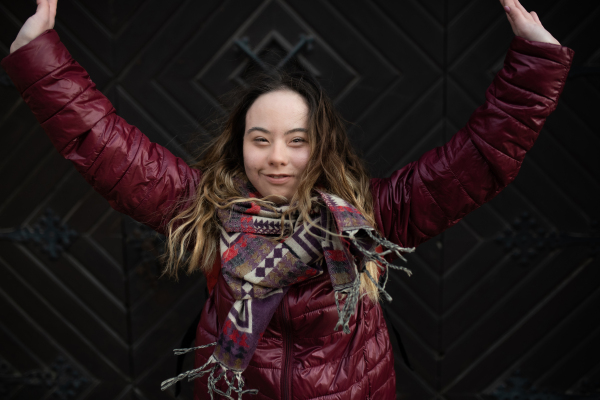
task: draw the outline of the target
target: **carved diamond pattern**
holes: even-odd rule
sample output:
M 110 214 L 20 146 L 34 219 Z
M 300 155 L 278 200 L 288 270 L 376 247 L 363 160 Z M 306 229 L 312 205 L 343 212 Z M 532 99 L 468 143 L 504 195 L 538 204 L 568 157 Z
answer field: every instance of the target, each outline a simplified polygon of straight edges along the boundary
M 260 59 L 275 65 L 306 35 L 314 38 L 312 48 L 302 48 L 291 62 L 319 77 L 349 125 L 349 135 L 375 176 L 387 175 L 452 137 L 484 99 L 485 90 L 502 64 L 512 32 L 498 3 L 469 0 L 288 0 L 124 1 L 60 0 L 56 28 L 66 46 L 126 120 L 138 127 L 150 138 L 191 162 L 196 143 L 205 141 L 214 114 L 222 114 L 220 96 L 243 81 L 254 62 L 235 43 L 243 39 Z M 600 380 L 600 364 L 593 355 L 599 338 L 600 269 L 598 257 L 579 245 L 538 252 L 525 267 L 494 240 L 520 215 L 530 215 L 544 232 L 565 232 L 573 236 L 588 236 L 600 204 L 600 121 L 596 116 L 600 100 L 600 41 L 596 32 L 600 19 L 599 2 L 523 0 L 523 6 L 538 13 L 545 27 L 562 43 L 577 51 L 573 71 L 555 113 L 550 117 L 515 181 L 493 200 L 408 256 L 413 277 L 392 273 L 387 287 L 394 299 L 390 309 L 391 321 L 399 331 L 415 371 L 406 369 L 392 333 L 389 337 L 396 350 L 397 391 L 401 398 L 471 400 L 532 393 L 549 398 L 573 398 L 568 395 L 594 396 Z M 195 317 L 205 297 L 203 278 L 182 278 L 178 284 L 158 278 L 154 255 L 160 251 L 160 240 L 111 208 L 56 152 L 12 86 L 0 75 L 0 229 L 32 226 L 48 207 L 55 211 L 63 223 L 80 234 L 55 261 L 38 249 L 19 242 L 0 241 L 0 339 L 3 344 L 0 356 L 16 371 L 44 371 L 62 353 L 93 383 L 73 397 L 91 399 L 167 399 L 157 383 L 175 374 L 171 349 L 178 347 L 186 325 Z M 34 12 L 35 3 L 0 0 L 0 56 L 5 56 L 21 24 Z M 47 392 L 23 387 L 21 398 L 45 398 Z M 191 385 L 182 385 L 184 399 L 192 399 Z

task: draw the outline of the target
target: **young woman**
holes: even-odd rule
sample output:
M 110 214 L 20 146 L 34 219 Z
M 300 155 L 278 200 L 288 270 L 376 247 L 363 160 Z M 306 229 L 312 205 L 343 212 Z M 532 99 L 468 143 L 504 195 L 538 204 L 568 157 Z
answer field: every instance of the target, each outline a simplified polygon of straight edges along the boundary
M 190 167 L 117 116 L 110 102 L 97 90 L 84 69 L 73 60 L 53 29 L 57 0 L 38 0 L 37 13 L 26 21 L 2 64 L 56 147 L 114 208 L 168 236 L 167 272 L 203 270 L 211 292 L 197 329 L 196 348 L 178 350 L 176 354 L 194 350 L 196 369 L 163 382 L 163 389 L 183 378 L 195 379 L 196 398 L 216 397 L 269 399 L 288 398 L 309 399 L 394 399 L 396 394 L 392 351 L 378 299 L 380 293 L 388 297 L 378 282 L 382 272 L 393 266 L 387 262 L 436 235 L 495 196 L 516 177 L 526 152 L 531 148 L 547 117 L 555 108 L 571 64 L 573 50 L 563 47 L 545 30 L 534 12 L 529 13 L 515 0 L 501 0 L 515 35 L 502 68 L 486 93 L 486 102 L 477 109 L 467 124 L 446 145 L 436 148 L 387 178 L 371 180 L 352 149 L 342 123 L 331 102 L 316 82 L 301 73 L 257 76 L 240 95 L 220 133 L 197 164 Z M 186 248 L 192 256 L 183 258 Z

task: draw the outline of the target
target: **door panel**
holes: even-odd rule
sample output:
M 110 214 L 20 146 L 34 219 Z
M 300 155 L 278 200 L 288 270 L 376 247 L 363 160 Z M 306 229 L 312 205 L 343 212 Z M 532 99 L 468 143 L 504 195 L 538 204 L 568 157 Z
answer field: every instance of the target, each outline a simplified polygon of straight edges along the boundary
M 123 117 L 152 139 L 191 162 L 198 146 L 212 137 L 211 119 L 222 114 L 221 96 L 243 82 L 249 70 L 282 62 L 309 71 L 320 80 L 349 124 L 349 136 L 375 176 L 386 176 L 432 148 L 446 143 L 484 100 L 484 92 L 501 66 L 513 33 L 498 2 L 431 0 L 421 1 L 347 0 L 120 1 L 60 0 L 56 28 L 62 40 Z M 538 13 L 545 27 L 563 44 L 577 51 L 573 67 L 556 112 L 551 115 L 515 181 L 495 198 L 407 257 L 414 276 L 392 273 L 387 288 L 393 296 L 388 327 L 396 355 L 397 390 L 399 398 L 465 400 L 524 398 L 545 395 L 553 399 L 600 398 L 600 314 L 599 221 L 600 181 L 600 122 L 594 117 L 600 103 L 600 38 L 597 34 L 600 6 L 595 0 L 578 2 L 529 0 L 522 5 Z M 159 383 L 175 374 L 176 357 L 171 354 L 206 300 L 206 282 L 201 275 L 181 276 L 179 282 L 161 277 L 157 257 L 164 249 L 163 239 L 131 219 L 115 211 L 57 153 L 6 76 L 0 74 L 0 344 L 0 393 L 5 398 L 118 399 L 172 399 L 173 391 L 160 392 Z M 22 23 L 35 11 L 35 3 L 0 0 L 0 56 L 5 56 Z M 415 371 L 406 368 L 393 330 L 398 330 Z M 192 386 L 184 381 L 180 398 L 192 399 Z M 192 368 L 192 359 L 186 358 L 183 370 Z

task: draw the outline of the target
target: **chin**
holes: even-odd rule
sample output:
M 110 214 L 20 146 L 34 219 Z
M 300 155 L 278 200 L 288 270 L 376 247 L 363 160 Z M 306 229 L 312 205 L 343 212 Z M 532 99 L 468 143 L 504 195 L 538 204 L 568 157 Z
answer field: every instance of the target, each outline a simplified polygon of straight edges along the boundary
M 267 196 L 268 197 L 273 197 L 273 199 L 272 200 L 277 203 L 283 203 L 288 202 L 291 200 L 291 196 L 287 195 L 289 194 L 277 193 L 272 193 Z M 285 200 L 281 199 L 281 197 L 285 198 Z
M 287 201 L 291 200 L 291 196 L 292 197 L 289 193 L 285 192 L 277 191 L 270 191 L 266 190 L 264 191 L 268 194 L 264 195 L 266 198 L 273 197 L 272 199 L 268 199 L 280 203 L 284 200 L 279 200 L 279 197 L 283 197 L 288 200 Z

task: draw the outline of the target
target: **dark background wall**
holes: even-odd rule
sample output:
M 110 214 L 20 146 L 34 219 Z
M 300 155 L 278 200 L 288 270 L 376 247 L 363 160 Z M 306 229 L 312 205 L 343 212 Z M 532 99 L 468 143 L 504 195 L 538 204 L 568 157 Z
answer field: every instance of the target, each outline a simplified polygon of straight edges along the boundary
M 499 2 L 475 0 L 266 0 L 198 1 L 186 0 L 60 0 L 56 28 L 64 43 L 124 118 L 151 138 L 189 161 L 194 148 L 189 141 L 206 133 L 208 117 L 220 108 L 217 97 L 240 82 L 253 57 L 274 62 L 293 54 L 292 61 L 320 77 L 346 119 L 354 123 L 349 133 L 376 176 L 384 176 L 452 137 L 484 99 L 484 92 L 501 65 L 513 35 Z M 576 50 L 575 61 L 557 110 L 549 119 L 515 182 L 494 199 L 436 238 L 421 246 L 409 261 L 414 277 L 393 274 L 388 287 L 395 300 L 389 308 L 392 322 L 401 335 L 415 371 L 406 369 L 390 326 L 396 356 L 398 398 L 468 400 L 525 398 L 546 399 L 600 399 L 600 303 L 599 226 L 600 120 L 595 116 L 600 105 L 600 2 L 523 0 L 524 7 L 538 12 L 544 25 L 562 44 Z M 172 399 L 172 391 L 160 392 L 159 382 L 174 375 L 175 359 L 172 355 L 189 323 L 196 317 L 205 299 L 205 280 L 198 275 L 175 282 L 157 278 L 160 267 L 153 261 L 162 244 L 148 230 L 111 209 L 56 152 L 5 74 L 0 79 L 0 397 L 14 399 Z M 22 23 L 35 11 L 35 1 L 0 0 L 0 56 L 5 56 Z M 191 399 L 191 384 L 184 383 L 181 397 Z

